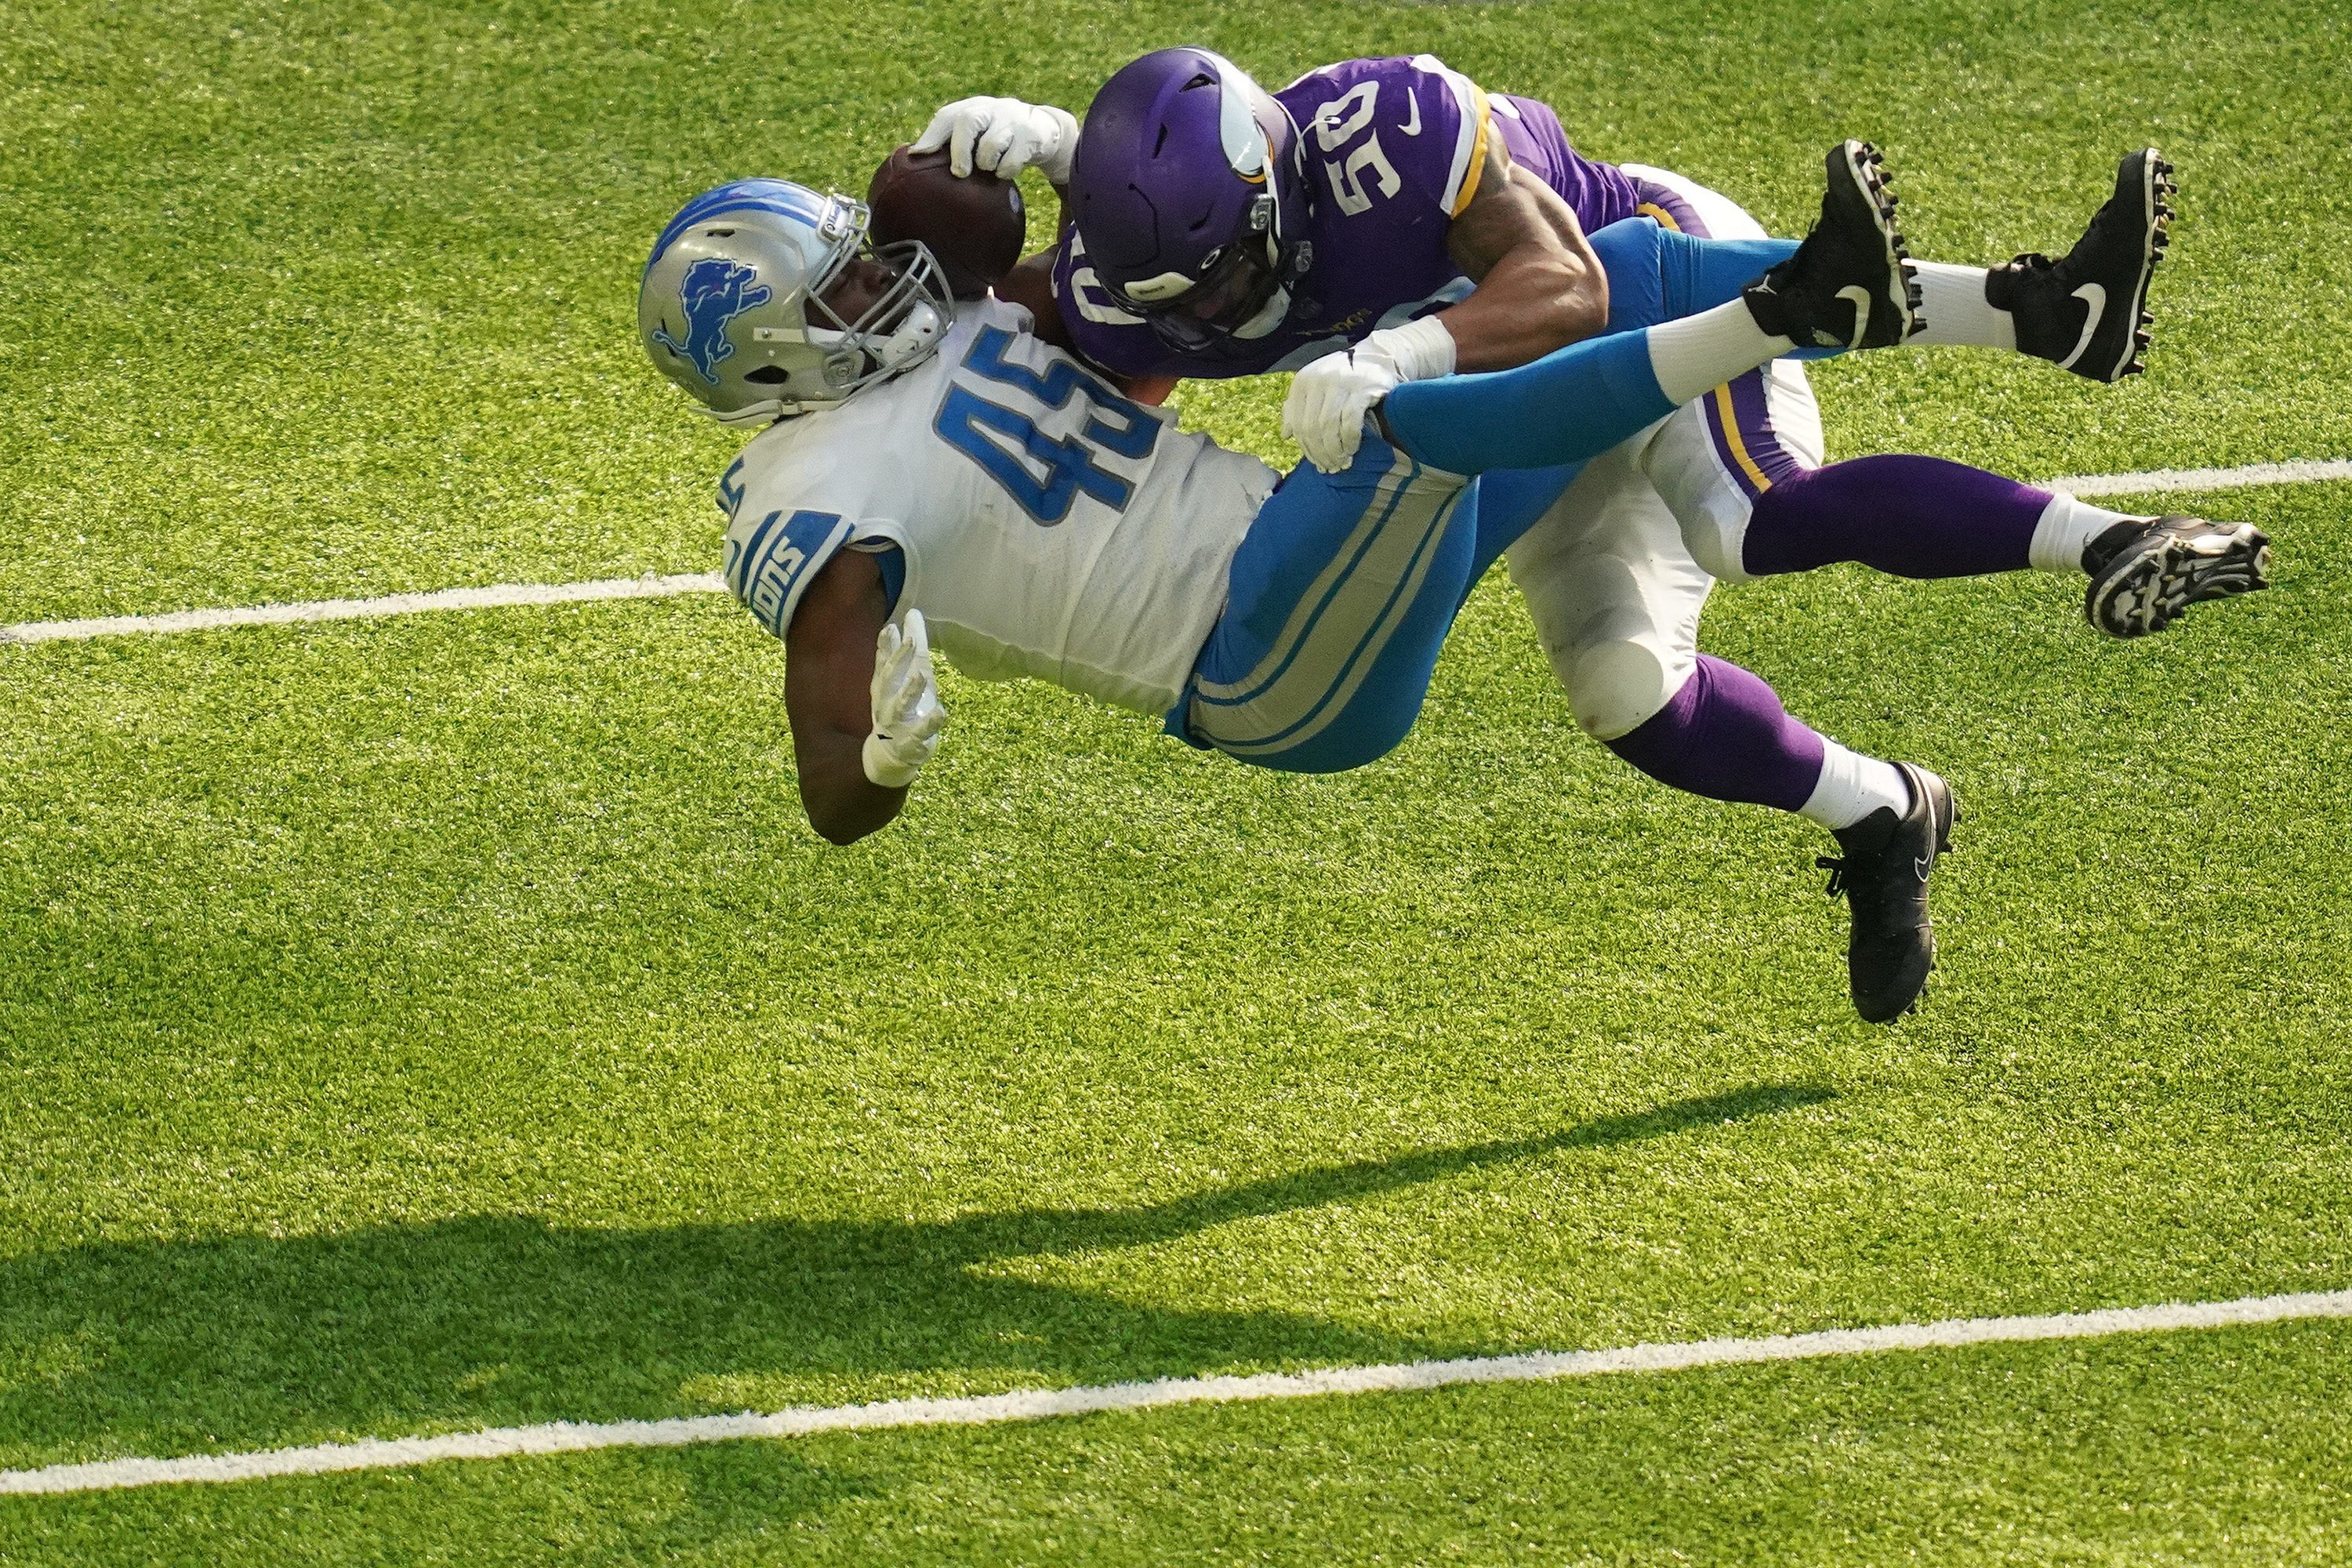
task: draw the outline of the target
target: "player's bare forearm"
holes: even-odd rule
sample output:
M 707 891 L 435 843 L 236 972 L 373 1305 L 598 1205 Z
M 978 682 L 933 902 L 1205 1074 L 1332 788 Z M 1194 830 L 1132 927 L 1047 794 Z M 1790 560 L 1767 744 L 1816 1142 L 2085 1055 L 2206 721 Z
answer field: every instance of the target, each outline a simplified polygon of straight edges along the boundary
M 1033 331 L 1041 341 L 1074 354 L 1077 352 L 1055 299 L 1052 278 L 1060 252 L 1056 246 L 1024 258 L 992 287 L 998 299 L 1028 310 L 1033 318 Z
M 1525 364 L 1599 332 L 1606 322 L 1605 280 L 1601 282 L 1597 308 L 1587 279 L 1601 277 L 1597 265 L 1586 271 L 1559 256 L 1531 247 L 1508 253 L 1488 273 L 1470 298 L 1437 316 L 1456 342 L 1455 369 L 1464 373 L 1502 370 Z
M 1470 298 L 1437 315 L 1456 343 L 1456 369 L 1465 372 L 1499 370 L 1523 364 L 1604 330 L 1608 314 L 1607 278 L 1571 208 L 1547 184 L 1510 164 L 1496 141 L 1478 194 L 1448 230 L 1448 252 L 1477 287 Z
M 1071 336 L 1054 293 L 1052 277 L 1060 255 L 1056 246 L 1024 259 L 992 287 L 998 298 L 1028 310 L 1033 317 L 1034 333 L 1039 339 L 1085 361 L 1111 382 L 1127 398 L 1154 406 L 1164 403 L 1179 381 L 1175 376 L 1129 377 L 1088 361 Z
M 878 568 L 869 555 L 845 551 L 825 565 L 809 587 L 786 633 L 786 703 L 803 805 L 814 830 L 835 845 L 848 845 L 887 825 L 903 809 L 907 790 L 879 786 L 866 776 L 862 753 L 872 722 L 869 688 L 873 679 L 876 637 L 889 615 Z

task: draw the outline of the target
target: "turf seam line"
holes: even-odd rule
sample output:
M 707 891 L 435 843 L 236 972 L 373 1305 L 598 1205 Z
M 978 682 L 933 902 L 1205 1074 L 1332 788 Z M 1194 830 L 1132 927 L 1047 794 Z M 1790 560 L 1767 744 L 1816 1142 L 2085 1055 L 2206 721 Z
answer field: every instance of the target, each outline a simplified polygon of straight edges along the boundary
M 543 584 L 507 584 L 382 596 L 185 610 L 165 613 L 0 625 L 0 644 L 26 645 L 136 635 L 162 635 L 242 626 L 379 618 L 430 611 L 484 609 L 724 593 L 727 587 L 718 574 L 682 574 Z M 2041 483 L 2082 497 L 2147 493 L 2200 492 L 2273 485 L 2352 480 L 2352 459 L 2311 459 L 2260 464 L 2231 468 L 2195 468 L 2060 478 Z
M 1171 1405 L 1435 1389 L 1474 1384 L 1517 1383 L 1863 1354 L 2352 1318 L 2352 1289 L 2090 1310 L 2067 1314 L 1949 1320 L 1757 1338 L 1639 1344 L 1614 1349 L 1322 1368 L 1301 1373 L 1193 1377 L 964 1397 L 902 1399 L 862 1405 L 613 1423 L 556 1423 L 436 1436 L 165 1458 L 133 1458 L 0 1472 L 0 1495 L 88 1492 L 179 1483 L 209 1483 L 415 1466 L 423 1463 L 628 1447 L 668 1447 L 749 1438 L 784 1438 L 842 1431 L 992 1424 Z

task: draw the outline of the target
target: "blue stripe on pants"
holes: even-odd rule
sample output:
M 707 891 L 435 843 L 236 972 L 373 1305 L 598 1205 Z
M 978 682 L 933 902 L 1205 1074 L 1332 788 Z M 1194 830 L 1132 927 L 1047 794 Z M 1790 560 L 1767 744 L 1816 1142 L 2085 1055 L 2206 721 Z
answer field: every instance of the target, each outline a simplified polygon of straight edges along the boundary
M 1368 434 L 1353 465 L 1343 474 L 1327 476 L 1305 465 L 1292 472 L 1261 509 L 1230 566 L 1228 605 L 1202 650 L 1188 691 L 1168 721 L 1171 733 L 1255 764 L 1295 772 L 1335 772 L 1365 764 L 1396 746 L 1416 719 L 1445 637 L 1479 561 L 1476 485 L 1457 475 L 1434 470 Z

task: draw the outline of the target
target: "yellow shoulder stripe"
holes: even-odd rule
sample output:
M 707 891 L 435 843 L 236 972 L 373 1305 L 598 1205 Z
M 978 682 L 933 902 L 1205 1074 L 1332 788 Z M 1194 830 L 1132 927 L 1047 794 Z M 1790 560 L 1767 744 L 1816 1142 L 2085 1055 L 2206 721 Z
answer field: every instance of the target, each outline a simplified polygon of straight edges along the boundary
M 1475 83 L 1469 83 L 1475 122 L 1475 134 L 1461 189 L 1449 216 L 1459 216 L 1477 195 L 1494 130 L 1487 97 Z

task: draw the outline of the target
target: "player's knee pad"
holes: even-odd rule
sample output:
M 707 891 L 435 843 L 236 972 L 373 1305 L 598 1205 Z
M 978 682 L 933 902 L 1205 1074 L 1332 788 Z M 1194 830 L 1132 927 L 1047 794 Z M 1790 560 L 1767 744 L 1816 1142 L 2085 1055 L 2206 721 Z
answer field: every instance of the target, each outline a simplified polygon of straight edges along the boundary
M 1580 727 L 1597 740 L 1609 742 L 1632 732 L 1666 706 L 1690 673 L 1686 664 L 1668 658 L 1643 640 L 1610 639 L 1588 644 L 1555 658 L 1555 668 L 1566 689 Z

